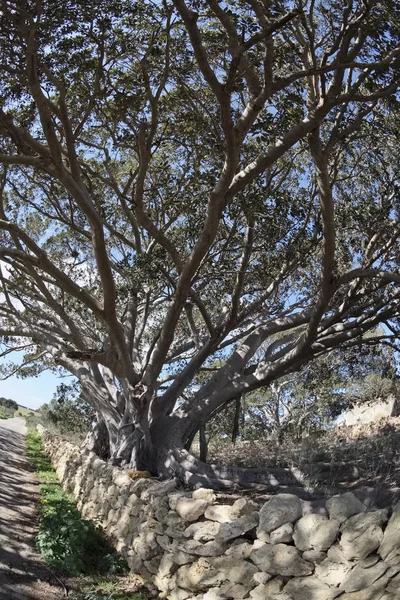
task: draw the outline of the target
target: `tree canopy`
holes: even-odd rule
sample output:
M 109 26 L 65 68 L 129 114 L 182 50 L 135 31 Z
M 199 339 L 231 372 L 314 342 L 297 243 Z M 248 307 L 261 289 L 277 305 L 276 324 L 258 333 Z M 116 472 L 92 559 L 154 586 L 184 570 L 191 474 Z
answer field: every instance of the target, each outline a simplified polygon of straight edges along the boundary
M 399 259 L 398 90 L 400 78 L 400 7 L 388 0 L 271 1 L 249 0 L 80 1 L 2 0 L 0 18 L 1 76 L 0 129 L 1 198 L 0 209 L 0 328 L 4 357 L 17 348 L 25 351 L 24 365 L 6 367 L 31 374 L 43 368 L 63 368 L 79 377 L 84 398 L 97 412 L 98 432 L 107 437 L 111 457 L 161 474 L 175 472 L 191 482 L 191 468 L 200 477 L 202 467 L 186 453 L 199 427 L 243 394 L 265 387 L 334 349 L 381 343 L 396 347 L 399 324 Z M 382 322 L 385 326 L 380 336 L 366 336 Z M 207 469 L 208 482 L 219 476 Z

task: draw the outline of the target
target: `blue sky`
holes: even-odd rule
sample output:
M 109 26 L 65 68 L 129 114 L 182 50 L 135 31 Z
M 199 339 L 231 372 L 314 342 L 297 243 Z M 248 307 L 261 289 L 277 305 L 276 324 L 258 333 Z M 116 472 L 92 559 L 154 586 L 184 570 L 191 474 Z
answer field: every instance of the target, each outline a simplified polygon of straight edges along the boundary
M 58 377 L 49 372 L 44 372 L 39 376 L 26 379 L 20 379 L 14 376 L 0 382 L 0 396 L 14 400 L 18 403 L 29 408 L 37 409 L 44 403 L 49 402 L 52 398 L 58 385 L 62 382 L 67 383 L 70 378 Z

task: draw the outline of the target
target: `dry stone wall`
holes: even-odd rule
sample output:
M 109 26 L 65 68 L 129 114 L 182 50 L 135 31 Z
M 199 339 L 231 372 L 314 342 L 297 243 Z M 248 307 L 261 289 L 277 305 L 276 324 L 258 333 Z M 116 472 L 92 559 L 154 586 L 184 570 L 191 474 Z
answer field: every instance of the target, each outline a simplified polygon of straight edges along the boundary
M 248 498 L 241 498 L 230 504 L 220 504 L 212 490 L 199 489 L 192 492 L 179 488 L 176 480 L 131 479 L 125 470 L 108 465 L 93 454 L 84 454 L 75 446 L 43 431 L 42 435 L 45 448 L 52 460 L 64 488 L 75 497 L 84 516 L 98 522 L 127 561 L 131 570 L 151 579 L 160 591 L 160 596 L 172 600 L 206 600 L 229 599 L 280 600 L 400 600 L 400 503 L 393 509 L 370 510 L 351 493 L 335 496 L 316 506 L 291 494 L 278 494 L 261 505 Z

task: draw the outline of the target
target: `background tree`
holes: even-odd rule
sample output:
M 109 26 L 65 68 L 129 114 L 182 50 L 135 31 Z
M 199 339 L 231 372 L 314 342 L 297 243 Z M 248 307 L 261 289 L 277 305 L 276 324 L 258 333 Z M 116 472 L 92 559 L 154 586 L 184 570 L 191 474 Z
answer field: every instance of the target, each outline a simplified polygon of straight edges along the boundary
M 79 378 L 83 398 L 96 410 L 97 432 L 106 432 L 112 459 L 160 474 L 176 474 L 189 483 L 220 484 L 220 471 L 194 460 L 187 451 L 198 429 L 241 395 L 267 386 L 335 348 L 364 344 L 364 335 L 384 321 L 386 332 L 373 342 L 397 343 L 399 309 L 399 205 L 397 159 L 399 64 L 399 10 L 392 1 L 350 0 L 346 2 L 233 0 L 229 5 L 210 0 L 150 2 L 1 0 L 1 51 L 0 162 L 3 166 L 0 190 L 1 326 L 5 356 L 14 348 L 24 348 L 28 361 L 20 367 L 49 368 L 59 365 Z
M 79 383 L 67 384 L 61 383 L 57 388 L 57 390 L 49 404 L 44 404 L 41 408 L 41 417 L 45 426 L 55 428 L 57 432 L 63 435 L 73 435 L 80 439 L 84 438 L 90 432 L 95 415 L 94 409 L 81 398 L 81 392 Z

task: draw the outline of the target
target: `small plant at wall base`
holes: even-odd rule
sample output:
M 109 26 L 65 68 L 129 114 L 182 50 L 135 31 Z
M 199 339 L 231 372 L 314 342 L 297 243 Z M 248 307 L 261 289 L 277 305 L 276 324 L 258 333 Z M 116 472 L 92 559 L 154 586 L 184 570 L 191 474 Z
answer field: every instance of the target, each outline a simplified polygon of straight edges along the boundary
M 37 474 L 40 484 L 40 499 L 39 532 L 37 538 L 37 545 L 40 552 L 47 563 L 61 572 L 71 575 L 76 575 L 92 573 L 121 573 L 127 570 L 124 560 L 118 556 L 93 522 L 82 518 L 74 503 L 62 490 L 49 460 L 43 452 L 40 436 L 36 432 L 30 431 L 27 435 L 27 455 L 37 470 Z

